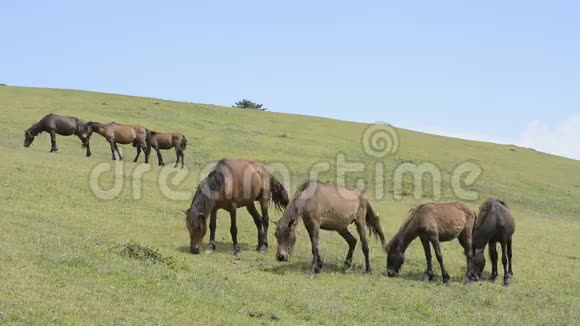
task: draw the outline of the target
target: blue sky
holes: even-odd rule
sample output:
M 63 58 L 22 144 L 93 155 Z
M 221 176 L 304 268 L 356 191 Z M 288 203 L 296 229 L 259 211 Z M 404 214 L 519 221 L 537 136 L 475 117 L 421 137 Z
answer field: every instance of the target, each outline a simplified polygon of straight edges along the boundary
M 387 121 L 397 126 L 452 136 L 516 144 L 580 159 L 580 33 L 580 3 L 568 1 L 315 1 L 100 1 L 91 3 L 75 1 L 1 1 L 0 82 L 15 85 L 82 89 L 224 105 L 230 105 L 238 99 L 247 98 L 263 103 L 273 111 L 309 114 L 364 122 Z

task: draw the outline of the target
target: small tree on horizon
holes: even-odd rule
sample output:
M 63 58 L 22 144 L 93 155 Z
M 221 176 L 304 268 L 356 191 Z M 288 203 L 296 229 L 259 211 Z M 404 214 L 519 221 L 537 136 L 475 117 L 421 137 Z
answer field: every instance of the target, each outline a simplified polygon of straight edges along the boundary
M 267 111 L 268 109 L 263 107 L 263 104 L 258 104 L 246 99 L 243 99 L 234 103 L 236 104 L 231 107 L 235 108 L 246 109 L 252 109 L 262 111 Z

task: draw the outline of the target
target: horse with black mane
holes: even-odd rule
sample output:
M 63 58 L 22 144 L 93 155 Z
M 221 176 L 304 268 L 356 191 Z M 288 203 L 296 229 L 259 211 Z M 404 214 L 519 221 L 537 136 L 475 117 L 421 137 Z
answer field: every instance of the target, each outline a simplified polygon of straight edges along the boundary
M 29 128 L 24 131 L 24 146 L 29 147 L 33 142 L 37 135 L 43 132 L 49 133 L 51 138 L 51 147 L 50 152 L 55 152 L 58 150 L 56 142 L 56 134 L 65 136 L 76 135 L 80 139 L 82 144 L 86 149 L 86 156 L 89 157 L 91 156 L 89 141 L 89 137 L 83 137 L 82 130 L 85 123 L 84 121 L 76 117 L 56 115 L 51 113 L 46 115 L 40 120 Z
M 472 267 L 472 274 L 480 280 L 485 266 L 485 258 L 484 254 L 485 248 L 489 243 L 489 254 L 492 261 L 492 268 L 491 281 L 495 282 L 498 276 L 498 258 L 497 243 L 500 243 L 502 250 L 502 262 L 504 269 L 504 285 L 509 286 L 513 277 L 512 260 L 512 238 L 516 228 L 514 219 L 505 200 L 490 198 L 481 205 L 476 224 L 474 228 L 473 241 L 474 253 Z
M 449 284 L 450 277 L 445 267 L 439 242 L 446 242 L 457 238 L 464 249 L 467 261 L 466 284 L 471 281 L 472 236 L 473 228 L 477 216 L 467 205 L 458 202 L 441 204 L 431 203 L 421 205 L 411 210 L 408 218 L 399 231 L 387 246 L 388 257 L 387 261 L 388 277 L 399 277 L 401 268 L 405 261 L 405 252 L 413 241 L 419 237 L 423 245 L 427 262 L 427 269 L 424 276 L 426 280 L 432 281 L 434 277 L 432 262 L 431 244 L 435 251 L 436 257 L 440 265 L 444 284 Z
M 288 195 L 283 185 L 271 175 L 264 165 L 256 161 L 239 159 L 234 160 L 224 159 L 219 161 L 211 173 L 198 186 L 189 209 L 185 211 L 186 215 L 186 225 L 190 235 L 190 249 L 192 254 L 199 254 L 201 243 L 207 231 L 207 222 L 209 218 L 210 230 L 210 238 L 208 251 L 213 252 L 216 248 L 215 240 L 217 223 L 217 210 L 222 209 L 230 213 L 231 224 L 230 229 L 234 250 L 234 255 L 239 256 L 241 251 L 237 237 L 238 230 L 236 220 L 236 213 L 238 208 L 245 207 L 254 220 L 258 234 L 258 244 L 256 250 L 264 254 L 268 246 L 267 236 L 269 225 L 269 203 L 273 202 L 275 207 L 281 211 L 288 205 Z M 256 200 L 260 204 L 261 216 L 257 210 L 255 204 Z
M 151 131 L 144 127 L 136 125 L 125 125 L 114 122 L 105 123 L 91 122 L 86 122 L 82 128 L 82 136 L 88 138 L 94 132 L 104 137 L 110 145 L 112 154 L 112 160 L 116 160 L 115 151 L 117 152 L 119 160 L 123 160 L 124 159 L 119 150 L 117 144 L 132 144 L 137 150 L 137 154 L 134 160 L 136 163 L 142 150 L 145 154 L 145 163 L 149 163 L 149 157 L 151 149 Z
M 322 271 L 323 263 L 319 251 L 318 242 L 320 229 L 337 232 L 348 243 L 349 249 L 345 262 L 345 268 L 351 268 L 353 255 L 357 242 L 356 238 L 349 232 L 348 227 L 355 224 L 362 246 L 362 250 L 365 257 L 366 273 L 371 274 L 370 252 L 366 232 L 376 235 L 382 243 L 383 249 L 385 245 L 385 238 L 379 218 L 366 198 L 360 193 L 334 184 L 330 184 L 312 180 L 301 185 L 287 208 L 278 224 L 276 235 L 278 241 L 277 260 L 287 262 L 296 242 L 295 230 L 301 217 L 307 230 L 311 241 L 313 258 L 312 265 L 312 275 L 318 274 Z

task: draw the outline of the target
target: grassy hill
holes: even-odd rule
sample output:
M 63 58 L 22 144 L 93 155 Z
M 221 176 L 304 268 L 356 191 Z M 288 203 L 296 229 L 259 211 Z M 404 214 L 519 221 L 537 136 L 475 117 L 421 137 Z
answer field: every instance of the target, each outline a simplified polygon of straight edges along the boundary
M 399 129 L 399 152 L 384 158 L 386 199 L 373 200 L 388 236 L 395 234 L 411 206 L 431 199 L 416 200 L 406 192 L 400 201 L 393 198 L 393 171 L 404 162 L 436 164 L 442 171 L 442 201 L 455 200 L 449 181 L 453 168 L 465 161 L 476 163 L 484 173 L 471 189 L 480 193 L 480 200 L 467 203 L 475 209 L 489 195 L 505 197 L 512 205 L 518 228 L 514 241 L 514 280 L 511 289 L 485 282 L 467 289 L 461 283 L 465 267 L 461 249 L 457 242 L 443 244 L 444 255 L 454 283 L 449 287 L 417 281 L 426 267 L 421 243 L 412 244 L 401 280 L 385 278 L 385 256 L 376 240 L 371 241 L 374 276 L 362 276 L 363 255 L 357 247 L 354 272 L 344 273 L 340 268 L 347 250 L 346 243 L 335 233 L 322 233 L 321 252 L 326 264 L 323 275 L 311 281 L 306 275 L 310 268 L 310 242 L 300 225 L 297 247 L 289 265 L 276 263 L 274 232 L 269 232 L 270 250 L 264 257 L 254 252 L 256 231 L 252 220 L 244 210 L 237 215 L 243 252 L 242 260 L 233 259 L 227 214 L 221 212 L 218 219 L 218 251 L 212 255 L 188 255 L 188 237 L 181 210 L 188 207 L 191 199 L 171 200 L 163 195 L 158 184 L 165 171 L 154 164 L 144 176 L 141 199 L 135 199 L 131 176 L 141 165 L 125 161 L 122 193 L 110 202 L 96 197 L 89 186 L 91 171 L 103 164 L 111 164 L 109 147 L 99 135 L 92 136 L 93 157 L 87 158 L 75 137 L 57 137 L 59 153 L 49 154 L 49 135 L 41 134 L 30 148 L 22 148 L 23 131 L 47 113 L 77 116 L 86 120 L 140 124 L 159 131 L 182 131 L 189 139 L 186 161 L 189 173 L 181 183 L 169 187 L 191 193 L 200 179 L 200 170 L 206 163 L 226 157 L 250 158 L 289 166 L 292 177 L 288 185 L 293 191 L 317 162 L 328 162 L 334 167 L 337 153 L 343 153 L 349 161 L 363 162 L 367 171 L 347 175 L 350 186 L 360 178 L 371 181 L 376 160 L 364 154 L 360 139 L 367 125 L 313 117 L 235 109 L 146 98 L 67 90 L 0 87 L 0 270 L 0 323 L 115 324 L 384 324 L 575 324 L 580 318 L 580 206 L 580 162 L 517 147 L 447 138 Z M 114 183 L 111 171 L 98 181 L 106 188 Z M 147 260 L 128 257 L 143 248 Z M 135 150 L 127 145 L 123 151 L 130 162 Z M 174 152 L 164 152 L 166 163 L 175 161 Z M 321 174 L 324 179 L 333 180 L 336 172 Z M 407 177 L 403 188 L 412 190 Z M 368 188 L 369 197 L 378 189 Z

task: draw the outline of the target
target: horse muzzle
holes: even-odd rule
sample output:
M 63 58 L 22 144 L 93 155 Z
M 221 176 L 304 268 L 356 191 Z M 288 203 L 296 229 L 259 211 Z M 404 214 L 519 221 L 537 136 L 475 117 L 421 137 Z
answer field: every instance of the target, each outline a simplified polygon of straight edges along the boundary
M 399 272 L 392 270 L 388 270 L 387 273 L 388 277 L 392 278 L 396 278 L 399 277 Z
M 201 251 L 200 247 L 195 247 L 191 249 L 191 253 L 195 255 L 199 255 L 201 252 Z
M 289 260 L 289 256 L 286 254 L 282 254 L 278 253 L 276 257 L 279 262 L 288 262 Z

